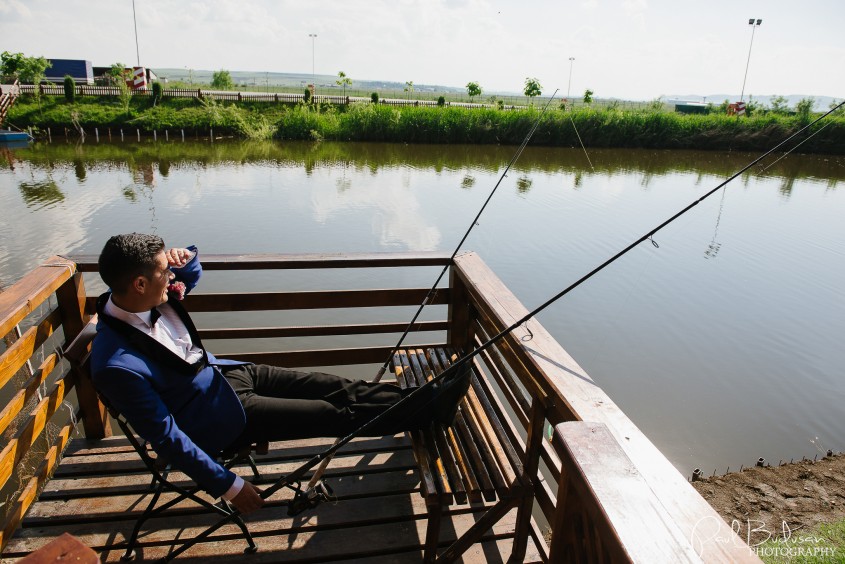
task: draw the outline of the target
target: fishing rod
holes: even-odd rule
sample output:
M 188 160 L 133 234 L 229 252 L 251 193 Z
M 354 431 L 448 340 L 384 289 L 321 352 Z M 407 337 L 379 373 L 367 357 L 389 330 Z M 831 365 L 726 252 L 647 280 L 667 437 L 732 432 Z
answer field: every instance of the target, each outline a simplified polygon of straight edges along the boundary
M 373 381 L 378 382 L 386 371 L 393 355 L 401 346 L 424 308 L 436 293 L 438 285 L 471 232 L 478 223 L 479 219 L 512 166 L 521 155 L 537 128 L 544 114 L 557 93 L 557 88 L 543 108 L 540 114 L 505 168 L 493 188 L 469 226 L 467 230 L 456 246 L 449 259 L 425 297 L 414 315 L 396 344 L 390 352 L 387 358 Z
M 844 101 L 815 120 L 800 129 L 759 157 L 755 159 L 714 188 L 655 227 L 577 280 L 474 349 L 455 361 L 442 372 L 384 411 L 354 431 L 336 441 L 331 447 L 317 454 L 296 469 L 281 478 L 259 495 L 265 500 L 277 491 L 300 481 L 309 470 L 347 444 L 356 437 L 371 428 L 383 418 L 397 410 L 427 387 L 432 386 L 462 369 L 468 362 L 554 303 L 600 272 L 644 241 L 649 240 L 659 231 L 686 213 L 698 204 L 703 201 L 815 124 L 845 105 Z M 231 514 L 223 517 L 214 525 L 199 535 L 197 540 L 207 537 L 226 523 L 240 515 L 236 507 Z
M 378 383 L 386 372 L 392 357 L 401 346 L 413 327 L 424 308 L 433 298 L 437 291 L 437 287 L 471 232 L 477 224 L 480 217 L 512 166 L 521 155 L 537 128 L 542 117 L 557 93 L 557 88 L 545 105 L 534 123 L 513 155 L 493 188 L 469 226 L 467 230 L 455 248 L 451 256 L 424 298 L 396 344 L 388 354 L 386 360 L 377 373 L 373 381 Z M 315 472 L 306 487 L 306 491 L 313 490 L 317 485 L 331 459 L 329 456 Z

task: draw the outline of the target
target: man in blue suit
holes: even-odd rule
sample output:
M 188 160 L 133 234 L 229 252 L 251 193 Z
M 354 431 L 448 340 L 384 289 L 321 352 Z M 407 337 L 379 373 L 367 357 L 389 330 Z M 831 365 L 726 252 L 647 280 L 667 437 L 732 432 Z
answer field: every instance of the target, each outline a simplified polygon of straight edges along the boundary
M 328 374 L 299 372 L 278 367 L 219 359 L 204 348 L 189 314 L 174 296 L 172 282 L 182 282 L 184 294 L 195 288 L 202 271 L 196 247 L 167 249 L 159 236 L 132 233 L 110 237 L 99 258 L 100 275 L 111 290 L 97 299 L 98 331 L 92 347 L 92 377 L 96 387 L 157 453 L 193 479 L 211 495 L 229 500 L 244 514 L 263 506 L 259 490 L 216 462 L 217 455 L 226 448 L 256 441 L 347 435 L 405 397 L 409 393 L 392 384 L 355 381 Z M 469 387 L 469 370 L 464 370 L 452 379 L 416 395 L 404 409 L 394 410 L 367 432 L 374 437 L 420 428 L 433 421 L 452 423 L 458 403 Z

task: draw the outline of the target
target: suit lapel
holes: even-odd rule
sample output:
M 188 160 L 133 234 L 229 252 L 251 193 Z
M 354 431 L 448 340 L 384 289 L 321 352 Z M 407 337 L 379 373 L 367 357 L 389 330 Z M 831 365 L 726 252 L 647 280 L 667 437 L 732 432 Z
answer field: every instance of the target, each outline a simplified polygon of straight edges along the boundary
M 203 358 L 192 365 L 153 338 L 125 322 L 110 316 L 104 312 L 104 306 L 111 293 L 106 292 L 97 299 L 97 310 L 100 318 L 105 324 L 128 340 L 138 351 L 173 370 L 186 375 L 193 375 L 197 373 L 207 365 L 207 355 L 199 340 L 197 331 L 186 311 L 181 306 L 173 308 L 185 324 L 194 343 L 203 350 Z

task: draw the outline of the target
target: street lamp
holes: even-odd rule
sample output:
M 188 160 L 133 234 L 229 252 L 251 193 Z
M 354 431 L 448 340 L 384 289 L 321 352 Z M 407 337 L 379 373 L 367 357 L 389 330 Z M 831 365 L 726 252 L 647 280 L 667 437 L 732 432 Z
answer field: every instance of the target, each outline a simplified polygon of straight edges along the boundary
M 309 36 L 312 40 L 312 94 L 316 94 L 315 66 L 314 62 L 315 60 L 315 39 L 317 36 L 317 34 L 310 33 Z
M 748 69 L 750 61 L 751 51 L 753 44 L 754 33 L 756 28 L 761 25 L 763 19 L 759 19 L 749 18 L 748 23 L 752 28 L 751 41 L 750 43 L 748 56 L 741 94 L 740 101 L 741 102 L 743 101 L 745 85 L 746 83 Z
M 574 57 L 569 57 L 570 65 L 569 79 L 567 93 L 567 101 L 568 101 L 570 94 L 571 80 L 572 74 L 572 70 L 574 59 L 575 61 Z

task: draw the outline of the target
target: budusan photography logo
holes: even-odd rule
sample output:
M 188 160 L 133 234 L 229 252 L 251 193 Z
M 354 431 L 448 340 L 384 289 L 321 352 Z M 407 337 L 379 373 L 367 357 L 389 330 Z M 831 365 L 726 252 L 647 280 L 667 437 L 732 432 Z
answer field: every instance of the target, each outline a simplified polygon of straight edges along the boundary
M 721 519 L 707 516 L 698 521 L 691 534 L 691 544 L 699 556 L 703 556 L 709 544 L 728 544 L 739 545 L 743 542 L 761 558 L 782 558 L 786 559 L 814 557 L 824 557 L 833 558 L 837 556 L 837 548 L 829 546 L 826 538 L 792 529 L 786 521 L 781 521 L 780 529 L 774 529 L 764 521 L 756 520 L 733 520 L 730 525 Z

